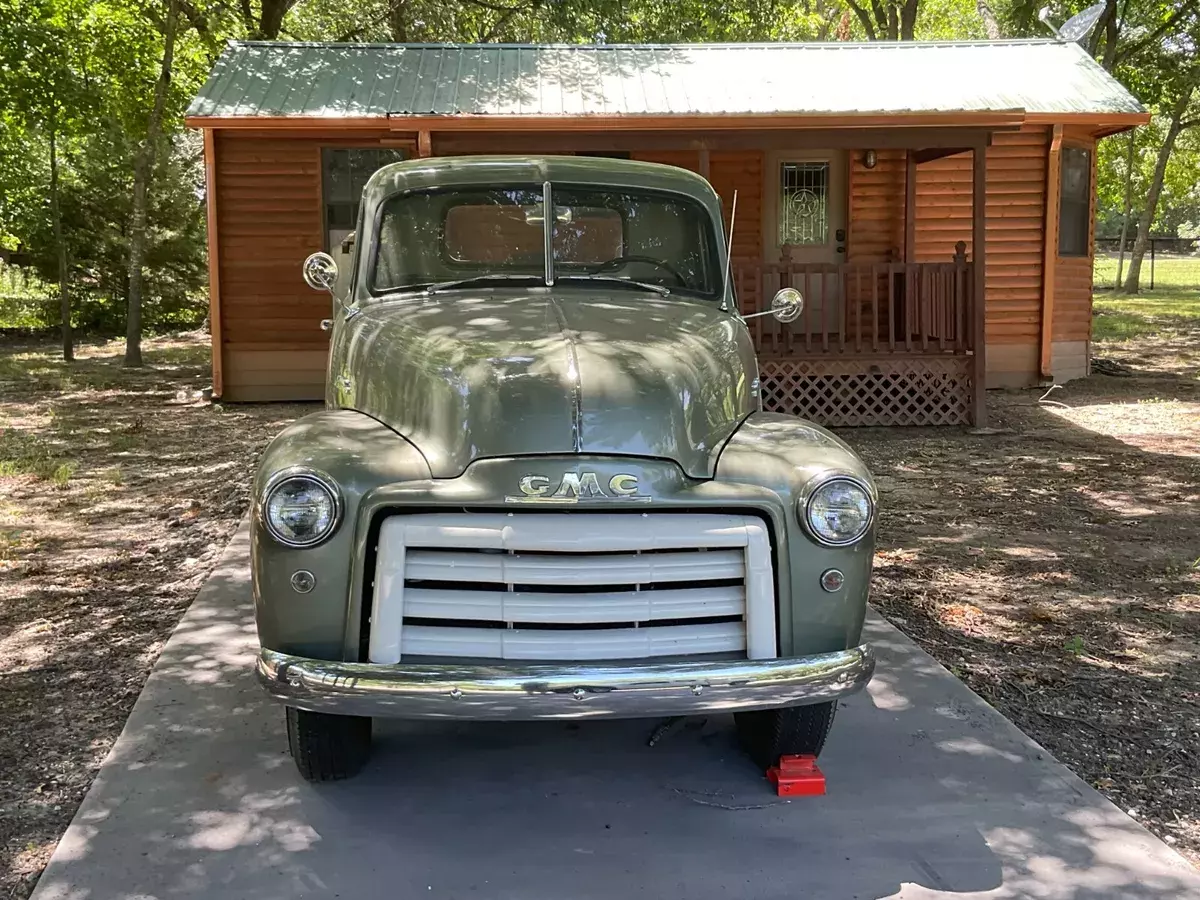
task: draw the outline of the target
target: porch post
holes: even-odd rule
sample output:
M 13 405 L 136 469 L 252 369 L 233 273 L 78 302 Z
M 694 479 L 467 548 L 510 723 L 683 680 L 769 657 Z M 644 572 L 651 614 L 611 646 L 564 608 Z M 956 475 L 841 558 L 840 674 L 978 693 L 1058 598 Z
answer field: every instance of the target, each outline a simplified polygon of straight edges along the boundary
M 706 148 L 699 149 L 698 160 L 698 172 L 705 180 L 710 180 L 710 151 Z
M 917 163 L 915 152 L 910 149 L 906 153 L 905 206 L 904 259 L 905 264 L 915 262 L 915 221 L 916 199 Z
M 1056 279 L 1056 266 L 1058 250 L 1059 210 L 1063 125 L 1053 125 L 1047 160 L 1047 175 L 1045 229 L 1044 233 L 1041 326 L 1041 337 L 1039 361 L 1039 373 L 1042 378 L 1053 378 L 1052 355 L 1053 325 Z
M 218 234 L 217 181 L 217 166 L 214 129 L 206 128 L 202 131 L 206 184 L 209 295 L 212 378 L 212 396 L 217 399 L 223 395 L 223 351 L 219 267 L 221 248 Z
M 986 422 L 986 294 L 986 172 L 987 144 L 979 141 L 973 148 L 972 244 L 974 261 L 973 274 L 972 305 L 973 315 L 972 320 L 974 341 L 972 425 L 982 428 Z

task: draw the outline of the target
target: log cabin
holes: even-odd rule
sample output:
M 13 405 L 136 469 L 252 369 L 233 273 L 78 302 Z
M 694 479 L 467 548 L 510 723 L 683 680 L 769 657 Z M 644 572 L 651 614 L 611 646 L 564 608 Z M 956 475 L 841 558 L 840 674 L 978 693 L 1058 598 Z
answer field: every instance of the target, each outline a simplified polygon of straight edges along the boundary
M 335 252 L 354 225 L 361 188 L 375 169 L 397 159 L 462 154 L 582 154 L 640 159 L 688 168 L 706 177 L 722 199 L 727 222 L 737 196 L 731 275 L 742 311 L 754 311 L 781 286 L 794 285 L 807 297 L 805 314 L 789 325 L 764 316 L 750 321 L 760 360 L 762 406 L 834 425 L 984 424 L 987 388 L 1029 386 L 1085 376 L 1089 372 L 1097 140 L 1147 122 L 1149 115 L 1131 94 L 1075 43 L 1039 40 L 998 42 L 711 45 L 432 45 L 232 42 L 187 112 L 187 124 L 203 131 L 206 170 L 214 395 L 229 401 L 319 400 L 325 385 L 327 299 L 301 281 L 301 261 L 316 249 Z

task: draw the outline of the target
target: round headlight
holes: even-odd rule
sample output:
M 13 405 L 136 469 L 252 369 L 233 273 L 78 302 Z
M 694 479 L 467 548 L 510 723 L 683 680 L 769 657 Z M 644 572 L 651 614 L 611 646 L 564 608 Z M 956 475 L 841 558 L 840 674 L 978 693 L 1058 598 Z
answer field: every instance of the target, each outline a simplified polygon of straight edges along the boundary
M 283 473 L 267 490 L 263 505 L 263 515 L 266 526 L 274 538 L 283 544 L 296 547 L 307 547 L 321 542 L 336 529 L 340 512 L 340 502 L 336 487 L 326 476 L 313 472 Z
M 803 520 L 812 536 L 820 543 L 836 546 L 848 545 L 862 538 L 871 525 L 874 513 L 873 501 L 867 489 L 857 481 L 846 477 L 836 477 L 823 482 L 809 495 L 803 511 Z

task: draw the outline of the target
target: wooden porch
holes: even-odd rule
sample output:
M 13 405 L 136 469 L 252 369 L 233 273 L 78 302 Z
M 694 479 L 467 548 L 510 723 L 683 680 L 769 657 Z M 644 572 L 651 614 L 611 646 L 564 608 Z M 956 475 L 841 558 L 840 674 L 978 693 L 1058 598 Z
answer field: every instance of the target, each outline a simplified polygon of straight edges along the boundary
M 827 265 L 792 262 L 787 246 L 780 262 L 736 260 L 732 266 L 735 291 L 746 311 L 758 311 L 781 288 L 793 287 L 807 299 L 804 313 L 793 323 L 782 323 L 769 316 L 753 317 L 748 324 L 760 359 L 760 388 L 764 409 L 798 415 L 834 426 L 965 424 L 975 421 L 977 377 L 977 333 L 982 333 L 983 309 L 974 302 L 974 263 L 967 259 L 964 242 L 959 242 L 955 256 L 947 262 L 899 262 Z

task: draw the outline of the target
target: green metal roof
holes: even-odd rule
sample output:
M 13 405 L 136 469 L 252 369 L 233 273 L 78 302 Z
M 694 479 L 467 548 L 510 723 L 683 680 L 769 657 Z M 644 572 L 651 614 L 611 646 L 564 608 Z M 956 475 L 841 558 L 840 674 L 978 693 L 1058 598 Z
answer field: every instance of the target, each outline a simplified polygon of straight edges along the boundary
M 1145 112 L 1140 103 L 1077 44 L 1052 41 L 933 43 L 893 42 L 730 45 L 405 45 L 260 42 L 230 42 L 186 114 L 191 117 L 555 116 L 636 116 L 872 114 L 1022 111 L 1043 114 L 1124 114 Z

